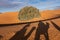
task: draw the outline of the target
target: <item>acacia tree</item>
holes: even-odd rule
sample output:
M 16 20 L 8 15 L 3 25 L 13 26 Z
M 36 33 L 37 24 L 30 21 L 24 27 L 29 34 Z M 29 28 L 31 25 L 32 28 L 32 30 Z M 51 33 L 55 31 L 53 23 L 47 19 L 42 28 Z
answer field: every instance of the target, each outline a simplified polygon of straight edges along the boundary
M 23 8 L 19 11 L 19 12 L 18 16 L 19 20 L 29 20 L 34 18 L 38 18 L 40 16 L 39 9 L 36 8 L 31 6 L 27 6 Z

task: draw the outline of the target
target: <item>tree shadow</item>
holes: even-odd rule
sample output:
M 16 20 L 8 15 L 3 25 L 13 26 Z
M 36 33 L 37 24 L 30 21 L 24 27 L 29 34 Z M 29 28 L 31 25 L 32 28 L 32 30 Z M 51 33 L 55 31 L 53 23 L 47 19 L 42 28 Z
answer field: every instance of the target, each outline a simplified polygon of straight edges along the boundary
M 60 27 L 52 21 L 51 22 L 54 26 L 56 29 L 60 31 Z
M 40 40 L 40 35 L 43 34 L 45 38 L 45 40 L 49 40 L 48 31 L 49 27 L 49 23 L 45 22 L 47 23 L 45 25 L 41 20 L 38 25 L 38 27 L 36 31 L 35 38 L 35 40 Z
M 10 40 L 27 40 L 28 39 L 35 28 L 34 26 L 29 33 L 25 36 L 26 31 L 28 26 L 30 26 L 30 22 L 29 24 L 25 25 L 24 28 L 23 28 L 14 35 Z

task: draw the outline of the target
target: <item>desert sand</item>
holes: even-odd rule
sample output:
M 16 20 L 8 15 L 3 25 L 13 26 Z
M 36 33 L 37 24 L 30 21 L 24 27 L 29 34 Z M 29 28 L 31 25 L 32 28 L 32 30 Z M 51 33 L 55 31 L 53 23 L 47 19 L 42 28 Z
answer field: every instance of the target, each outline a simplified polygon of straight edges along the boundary
M 35 18 L 28 21 L 22 21 L 25 22 L 31 22 L 33 23 L 19 24 L 21 21 L 17 18 L 18 16 L 18 12 L 6 12 L 2 14 L 0 14 L 0 40 L 41 40 L 39 39 L 44 40 L 60 40 L 60 10 L 43 10 L 45 11 L 41 11 L 40 14 L 40 18 Z M 2 25 L 4 24 L 9 24 L 7 25 Z M 38 22 L 33 22 L 33 21 L 37 21 Z M 14 23 L 15 23 L 15 24 L 14 25 Z

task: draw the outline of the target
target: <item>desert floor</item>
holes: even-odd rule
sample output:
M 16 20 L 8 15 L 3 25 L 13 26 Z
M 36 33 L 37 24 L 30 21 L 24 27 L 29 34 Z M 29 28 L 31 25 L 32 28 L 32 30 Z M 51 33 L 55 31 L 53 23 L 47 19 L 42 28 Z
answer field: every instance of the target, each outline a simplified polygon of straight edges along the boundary
M 60 10 L 45 10 L 45 11 L 43 11 L 40 13 L 41 14 L 41 17 L 39 19 L 33 19 L 33 21 L 35 20 L 35 21 L 38 20 L 38 22 L 26 23 L 26 24 L 18 24 L 20 22 L 17 17 L 18 16 L 18 12 L 7 12 L 3 14 L 0 14 L 0 40 L 60 40 Z M 8 24 L 8 25 L 3 25 L 3 24 Z M 13 24 L 13 23 L 17 23 L 17 24 Z M 40 19 L 40 20 L 39 20 Z M 12 24 L 11 23 L 12 23 Z

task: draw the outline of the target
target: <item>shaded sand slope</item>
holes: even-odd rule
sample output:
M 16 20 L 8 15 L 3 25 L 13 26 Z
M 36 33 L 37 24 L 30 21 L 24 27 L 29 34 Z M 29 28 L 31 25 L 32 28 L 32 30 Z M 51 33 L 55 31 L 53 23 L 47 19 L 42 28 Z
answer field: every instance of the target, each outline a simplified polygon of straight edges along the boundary
M 51 10 L 53 11 L 52 14 L 50 12 L 52 11 L 46 10 L 48 11 L 41 12 L 41 19 L 50 19 L 50 20 L 43 21 L 41 21 L 33 23 L 26 24 L 22 24 L 18 25 L 20 24 L 15 25 L 5 26 L 0 26 L 0 39 L 5 40 L 28 40 L 26 39 L 31 40 L 41 40 L 39 39 L 43 40 L 47 39 L 45 40 L 60 40 L 60 16 L 57 14 L 60 14 L 60 12 L 58 12 L 56 9 L 55 11 Z M 51 20 L 51 17 L 52 18 L 56 18 L 54 17 L 59 16 L 59 18 L 53 19 Z M 11 22 L 13 21 L 11 21 L 7 21 L 6 23 Z M 53 12 L 57 11 L 56 13 Z M 14 21 L 14 22 L 18 22 L 16 21 Z M 13 20 L 15 19 L 10 19 Z M 6 22 L 2 22 L 4 23 Z M 3 14 L 2 13 L 2 15 L 3 15 Z M 10 14 L 9 13 L 9 15 L 10 15 Z M 42 16 L 43 15 L 45 16 Z

